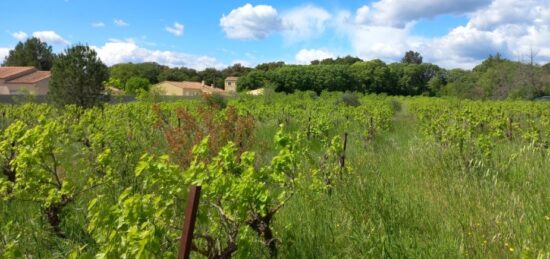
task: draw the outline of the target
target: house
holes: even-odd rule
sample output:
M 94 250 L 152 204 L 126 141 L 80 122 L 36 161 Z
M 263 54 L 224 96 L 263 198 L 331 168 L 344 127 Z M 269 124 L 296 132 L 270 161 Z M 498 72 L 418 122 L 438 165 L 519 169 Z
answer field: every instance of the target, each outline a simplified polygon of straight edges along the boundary
M 162 92 L 164 95 L 173 96 L 198 96 L 204 94 L 211 94 L 215 93 L 226 94 L 226 91 L 215 87 L 206 85 L 204 81 L 200 82 L 195 82 L 185 81 L 181 82 L 173 81 L 164 81 L 152 86 L 153 90 Z
M 49 80 L 52 74 L 48 71 L 40 71 L 33 67 L 0 67 L 0 95 L 19 95 L 28 93 L 35 95 L 46 95 L 48 92 Z
M 225 80 L 225 84 L 224 88 L 226 92 L 230 93 L 234 93 L 237 92 L 237 82 L 239 78 L 240 77 L 227 77 Z

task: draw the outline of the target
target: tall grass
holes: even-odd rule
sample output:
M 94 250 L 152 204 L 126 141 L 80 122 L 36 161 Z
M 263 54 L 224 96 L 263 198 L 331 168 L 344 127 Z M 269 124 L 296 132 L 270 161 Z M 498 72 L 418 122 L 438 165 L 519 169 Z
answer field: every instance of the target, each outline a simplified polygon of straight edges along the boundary
M 280 258 L 528 258 L 550 258 L 550 158 L 539 150 L 506 142 L 498 143 L 493 154 L 493 163 L 478 171 L 465 171 L 454 154 L 420 133 L 418 123 L 408 109 L 406 100 L 391 99 L 396 112 L 391 130 L 379 133 L 373 141 L 367 142 L 360 135 L 359 127 L 351 126 L 347 152 L 347 164 L 353 169 L 338 182 L 331 192 L 300 191 L 275 217 L 274 235 L 279 238 Z M 82 256 L 95 254 L 97 249 L 94 241 L 85 230 L 87 203 L 99 193 L 91 192 L 67 208 L 62 227 L 68 238 L 58 238 L 51 234 L 36 203 L 20 201 L 0 201 L 0 250 L 9 251 L 9 247 L 2 247 L 10 241 L 3 238 L 19 236 L 18 241 L 27 244 L 19 254 L 5 254 L 9 257 L 49 258 L 63 258 L 82 249 Z M 275 153 L 272 147 L 272 139 L 279 124 L 274 118 L 258 122 L 252 147 L 257 154 L 257 164 L 266 164 Z M 255 246 L 237 251 L 237 257 L 257 258 L 268 257 L 266 249 L 259 243 Z M 309 144 L 313 159 L 319 159 L 325 150 L 321 144 L 312 139 Z M 119 191 L 114 185 L 102 191 L 115 201 Z M 290 130 L 298 130 L 300 121 L 295 121 L 286 126 Z M 157 136 L 158 141 L 147 139 L 151 143 L 161 142 L 162 136 Z M 341 133 L 341 129 L 335 129 L 331 134 Z M 18 233 L 6 233 L 15 229 L 20 229 Z
M 287 206 L 277 220 L 277 230 L 282 233 L 282 253 L 285 258 L 447 258 L 504 258 L 508 257 L 549 258 L 550 251 L 550 160 L 536 151 L 526 148 L 522 149 L 504 144 L 499 145 L 495 156 L 503 162 L 508 161 L 509 166 L 496 168 L 487 174 L 468 174 L 461 171 L 460 166 L 449 160 L 442 148 L 417 133 L 414 120 L 406 110 L 397 114 L 393 131 L 382 135 L 366 149 L 356 140 L 351 140 L 348 157 L 355 175 L 340 183 L 333 195 L 303 194 Z

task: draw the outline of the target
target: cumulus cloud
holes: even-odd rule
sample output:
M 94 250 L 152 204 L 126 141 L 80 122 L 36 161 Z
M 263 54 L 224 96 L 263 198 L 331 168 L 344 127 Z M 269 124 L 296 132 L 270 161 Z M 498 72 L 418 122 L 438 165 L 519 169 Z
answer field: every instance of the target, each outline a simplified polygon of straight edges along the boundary
M 65 45 L 70 44 L 70 42 L 66 40 L 54 31 L 37 31 L 33 33 L 33 37 L 35 37 L 41 40 L 42 41 L 52 44 L 61 45 Z
M 105 23 L 101 22 L 94 22 L 96 23 L 92 23 L 92 27 L 97 28 L 105 27 Z
M 482 7 L 490 4 L 492 0 L 403 0 L 399 1 L 395 0 L 380 0 L 371 4 L 372 13 L 367 19 L 363 19 L 363 22 L 369 22 L 378 25 L 387 25 L 397 27 L 403 27 L 408 23 L 423 18 L 431 18 L 439 15 L 450 14 L 460 15 L 474 11 Z
M 356 11 L 355 23 L 360 24 L 366 24 L 369 22 L 370 16 L 369 18 L 370 12 L 370 8 L 366 5 L 361 7 Z
M 491 54 L 498 52 L 509 58 L 516 60 L 525 59 L 532 50 L 537 54 L 536 58 L 539 63 L 545 63 L 550 61 L 550 47 L 547 43 L 550 38 L 550 2 L 539 0 L 516 1 L 510 0 L 495 0 L 490 4 L 474 4 L 469 1 L 460 1 L 466 6 L 459 8 L 451 1 L 443 1 L 433 6 L 433 10 L 425 12 L 420 12 L 427 0 L 415 2 L 415 8 L 400 18 L 394 16 L 408 10 L 403 10 L 399 7 L 392 8 L 392 3 L 384 8 L 376 4 L 389 1 L 381 0 L 370 6 L 364 6 L 356 10 L 354 15 L 347 14 L 340 17 L 339 30 L 345 32 L 356 54 L 365 59 L 380 58 L 387 61 L 398 61 L 407 50 L 413 50 L 421 52 L 427 62 L 432 62 L 448 68 L 454 67 L 471 68 Z M 462 13 L 466 13 L 468 20 L 467 24 L 453 28 L 450 32 L 443 36 L 430 38 L 416 36 L 411 33 L 414 24 L 413 20 L 430 17 L 444 13 Z
M 349 32 L 349 38 L 352 46 L 359 56 L 365 59 L 372 59 L 379 58 L 388 61 L 398 61 L 406 51 L 411 49 L 415 49 L 421 44 L 422 40 L 418 38 L 415 38 L 410 35 L 410 27 L 404 28 L 396 28 L 388 26 L 357 26 L 351 28 Z
M 328 22 L 332 17 L 331 13 L 320 7 L 312 5 L 307 5 L 294 8 L 281 15 L 274 7 L 267 5 L 257 5 L 245 4 L 244 6 L 234 9 L 226 17 L 224 14 L 220 20 L 220 25 L 229 39 L 263 39 L 276 32 L 281 32 L 287 41 L 294 42 L 310 39 L 324 32 Z
M 250 4 L 246 4 L 243 6 L 232 10 L 226 17 L 224 14 L 220 20 L 220 25 L 226 34 L 228 38 L 235 39 L 260 39 L 265 38 L 272 33 L 280 29 L 281 25 L 281 20 L 276 9 L 268 5 L 259 5 L 253 6 Z
M 505 0 L 495 0 L 488 8 L 480 9 L 475 12 L 471 15 L 470 26 L 483 30 L 494 30 L 500 26 L 513 24 L 529 26 L 536 25 L 550 24 L 550 2 L 538 0 L 525 0 L 521 1 Z
M 184 29 L 184 25 L 181 24 L 177 22 L 174 22 L 173 26 L 167 26 L 165 29 L 165 30 L 174 35 L 178 37 L 182 35 L 183 35 Z
M 129 24 L 125 21 L 121 19 L 116 19 L 113 21 L 116 26 L 122 27 L 129 26 Z
M 3 62 L 5 58 L 6 57 L 8 56 L 10 49 L 11 48 L 0 48 L 0 62 Z
M 152 50 L 141 47 L 131 40 L 119 41 L 121 40 L 112 40 L 99 47 L 93 46 L 91 47 L 97 51 L 98 55 L 105 64 L 112 65 L 119 63 L 134 62 L 132 63 L 149 62 L 154 62 L 171 67 L 179 67 L 183 66 L 200 70 L 211 67 L 218 68 L 222 68 L 226 66 L 213 57 L 194 55 L 180 52 L 156 50 Z
M 23 41 L 28 38 L 28 34 L 22 31 L 17 32 L 11 33 L 12 37 L 13 37 L 18 40 L 21 41 Z
M 295 59 L 298 64 L 308 64 L 312 61 L 317 60 L 321 60 L 329 58 L 334 58 L 335 56 L 334 54 L 327 50 L 321 49 L 302 49 L 296 54 Z
M 313 5 L 308 5 L 304 6 L 298 7 L 287 12 L 282 15 L 282 25 L 283 34 L 287 40 L 294 41 L 298 41 L 312 38 L 324 32 L 328 21 L 332 18 L 332 15 L 324 9 Z

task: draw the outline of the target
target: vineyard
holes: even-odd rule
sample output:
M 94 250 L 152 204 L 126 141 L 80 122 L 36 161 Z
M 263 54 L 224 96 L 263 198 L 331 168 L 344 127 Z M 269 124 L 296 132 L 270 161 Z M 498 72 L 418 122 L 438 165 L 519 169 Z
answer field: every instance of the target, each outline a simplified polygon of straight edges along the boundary
M 198 99 L 157 103 L 150 100 L 85 109 L 69 106 L 62 108 L 44 104 L 0 105 L 0 258 L 176 258 L 189 185 L 203 186 L 193 241 L 192 258 L 427 258 L 508 258 L 550 258 L 550 103 L 519 101 L 474 101 L 420 97 L 395 97 L 333 93 L 298 92 L 290 95 L 271 93 L 259 97 L 241 96 L 229 100 L 227 107 Z

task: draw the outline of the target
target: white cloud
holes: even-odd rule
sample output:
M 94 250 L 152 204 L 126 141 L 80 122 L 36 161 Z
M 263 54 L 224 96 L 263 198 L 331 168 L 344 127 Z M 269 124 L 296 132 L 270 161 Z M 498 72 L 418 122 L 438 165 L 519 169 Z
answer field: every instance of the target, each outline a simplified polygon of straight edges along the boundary
M 472 14 L 470 22 L 471 26 L 475 27 L 482 30 L 492 30 L 500 26 L 508 24 L 520 24 L 527 25 L 544 24 L 548 25 L 550 22 L 550 2 L 538 0 L 524 0 L 520 1 L 508 0 L 496 0 L 487 8 L 478 10 Z
M 97 28 L 105 27 L 105 23 L 101 22 L 94 22 L 96 23 L 92 23 L 92 27 Z
M 329 58 L 334 58 L 335 56 L 334 54 L 327 50 L 321 49 L 302 49 L 296 54 L 295 59 L 298 64 L 308 64 L 312 61 L 317 60 L 321 60 Z
M 178 52 L 157 50 L 152 50 L 140 47 L 133 40 L 118 41 L 120 40 L 112 40 L 100 47 L 92 46 L 98 53 L 99 56 L 104 63 L 108 65 L 113 65 L 119 63 L 134 62 L 132 63 L 149 62 L 154 62 L 171 67 L 179 67 L 183 66 L 200 70 L 211 67 L 220 68 L 226 67 L 213 57 L 205 56 L 201 56 Z
M 70 42 L 66 40 L 55 32 L 56 31 L 37 31 L 33 33 L 33 37 L 39 38 L 40 40 L 51 44 L 64 45 L 70 44 Z
M 377 25 L 403 27 L 408 23 L 423 18 L 432 18 L 439 15 L 448 14 L 460 15 L 474 11 L 491 3 L 492 0 L 399 0 L 380 0 L 371 4 L 371 14 L 367 19 L 363 19 L 363 22 L 370 21 L 370 23 Z
M 399 13 L 408 12 L 404 8 L 392 6 L 395 1 L 381 0 L 370 6 L 362 7 L 355 11 L 355 15 L 338 15 L 337 30 L 345 32 L 355 53 L 363 59 L 380 58 L 389 62 L 398 61 L 407 50 L 413 50 L 418 51 L 423 55 L 426 62 L 432 62 L 448 68 L 454 67 L 471 68 L 479 63 L 489 55 L 499 52 L 506 57 L 514 60 L 525 59 L 532 49 L 537 55 L 536 60 L 540 63 L 550 62 L 550 47 L 547 43 L 550 39 L 550 2 L 543 0 L 528 0 L 524 1 L 502 0 L 495 0 L 489 5 L 485 4 L 478 6 L 470 1 L 460 1 L 466 6 L 458 8 L 453 1 L 441 1 L 433 6 L 433 10 L 419 12 L 429 0 L 416 1 L 414 10 L 399 18 L 393 17 Z M 444 36 L 430 38 L 415 36 L 411 32 L 416 23 L 410 21 L 443 13 L 459 13 L 468 11 L 468 24 L 454 28 Z M 389 6 L 381 7 L 376 4 L 386 2 Z M 381 17 L 385 17 L 385 23 L 376 22 Z M 478 10 L 471 10 L 475 5 Z
M 177 22 L 175 22 L 172 27 L 168 26 L 165 29 L 165 30 L 174 35 L 178 37 L 182 35 L 183 35 L 184 27 L 185 26 Z
M 370 8 L 366 5 L 361 7 L 356 11 L 355 23 L 360 24 L 365 24 L 369 22 Z
M 129 26 L 129 24 L 125 21 L 121 19 L 115 19 L 114 22 L 115 25 L 121 27 Z
M 233 60 L 231 63 L 231 65 L 234 65 L 239 64 L 245 67 L 255 67 L 257 64 L 257 62 L 253 62 L 245 60 Z
M 332 18 L 332 15 L 324 9 L 313 5 L 307 5 L 305 6 L 297 7 L 283 14 L 282 19 L 283 28 L 282 26 L 283 34 L 286 39 L 292 42 L 310 39 L 324 32 L 328 21 Z
M 28 38 L 28 34 L 22 31 L 18 31 L 20 32 L 15 32 L 10 34 L 16 39 L 20 41 L 23 41 Z
M 0 63 L 4 61 L 5 57 L 7 57 L 9 53 L 9 51 L 12 49 L 8 48 L 0 48 Z
M 271 6 L 267 5 L 259 5 L 253 6 L 250 4 L 245 4 L 245 5 L 231 11 L 226 17 L 224 14 L 220 20 L 220 25 L 226 34 L 228 38 L 235 39 L 260 39 L 265 38 L 272 33 L 280 29 L 281 23 L 277 10 Z
M 281 32 L 287 41 L 294 42 L 310 39 L 324 32 L 330 19 L 333 18 L 331 14 L 323 8 L 312 5 L 307 5 L 294 8 L 280 15 L 276 9 L 268 5 L 260 5 L 254 6 L 250 4 L 245 4 L 244 6 L 234 9 L 226 17 L 224 14 L 220 20 L 220 25 L 229 39 L 263 39 L 276 32 Z
M 410 49 L 414 49 L 421 45 L 422 39 L 413 37 L 410 34 L 410 27 L 402 28 L 396 28 L 388 26 L 354 26 L 350 31 L 349 39 L 353 48 L 360 57 L 366 59 L 374 59 L 378 58 L 388 61 L 398 61 L 403 54 Z

